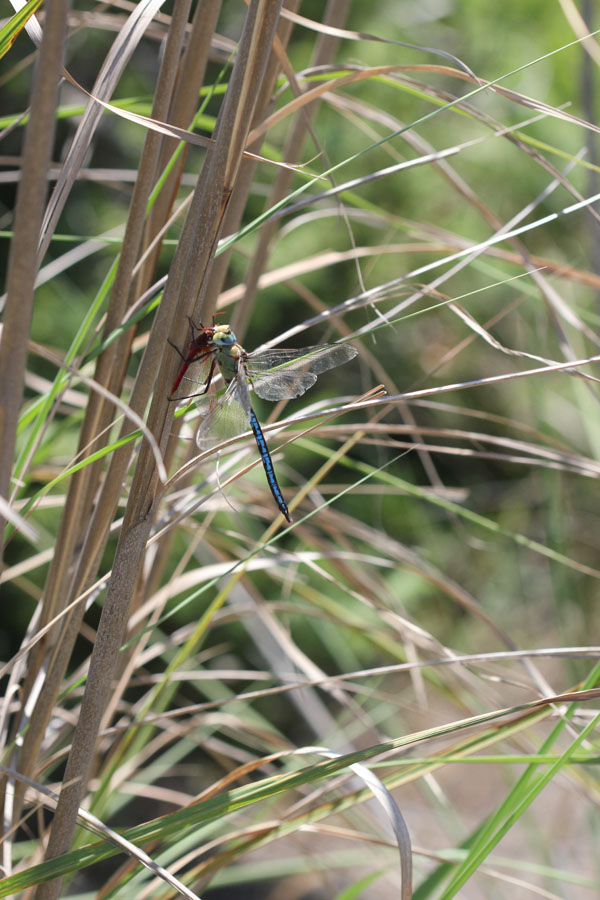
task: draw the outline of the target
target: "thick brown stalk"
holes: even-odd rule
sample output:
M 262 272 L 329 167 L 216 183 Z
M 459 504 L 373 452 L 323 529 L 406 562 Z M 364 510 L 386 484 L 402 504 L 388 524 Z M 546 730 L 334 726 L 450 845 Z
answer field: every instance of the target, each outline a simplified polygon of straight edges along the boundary
M 211 40 L 221 6 L 221 0 L 200 0 L 194 14 L 191 33 L 188 40 L 169 114 L 169 123 L 188 129 L 198 106 L 198 97 L 208 63 Z M 187 153 L 187 145 L 183 149 L 177 164 L 166 179 L 150 213 L 146 224 L 145 245 L 149 246 L 168 220 Z M 148 286 L 153 275 L 161 246 L 160 240 L 142 266 L 137 280 L 137 295 L 141 295 Z M 163 137 L 159 162 L 159 171 L 163 170 L 178 145 L 176 140 Z
M 68 0 L 48 0 L 41 48 L 32 88 L 31 112 L 26 132 L 22 173 L 18 191 L 13 238 L 9 259 L 7 279 L 7 297 L 0 343 L 0 495 L 8 500 L 19 413 L 23 392 L 27 349 L 37 271 L 38 242 L 48 185 L 47 175 L 51 157 L 55 128 L 58 93 L 63 61 L 68 5 Z M 4 521 L 0 515 L 0 569 L 2 564 Z M 2 790 L 2 807 L 4 807 L 4 790 Z
M 256 248 L 245 281 L 244 303 L 237 306 L 232 322 L 235 333 L 243 334 L 246 330 L 256 296 L 259 278 L 265 272 L 273 238 L 280 223 L 276 218 L 265 222 L 260 231 Z M 284 151 L 284 158 L 287 163 L 298 163 L 304 139 L 311 126 L 311 119 L 317 111 L 317 103 L 303 107 L 288 134 Z M 324 34 L 319 36 L 311 66 L 321 66 L 330 63 L 334 57 L 340 39 Z M 341 27 L 345 24 L 349 4 L 348 0 L 330 0 L 322 23 L 328 26 Z M 267 208 L 281 201 L 288 191 L 293 174 L 290 169 L 281 168 L 278 172 L 267 204 Z M 294 89 L 294 80 L 290 84 Z
M 257 162 L 246 158 L 242 163 L 233 194 L 227 210 L 224 227 L 224 234 L 234 233 L 239 226 L 252 184 Z M 263 121 L 273 101 L 273 93 L 277 78 L 281 70 L 281 64 L 277 53 L 273 50 L 271 54 L 259 92 L 252 124 L 251 131 Z M 232 250 L 231 248 L 216 258 L 211 272 L 209 289 L 207 293 L 209 297 L 217 297 L 222 290 Z M 277 36 L 280 47 L 283 51 L 287 46 L 293 29 L 292 22 L 283 16 L 278 23 Z M 286 4 L 286 10 L 295 12 L 299 5 L 299 0 L 292 0 Z M 262 137 L 246 148 L 258 153 L 262 142 Z M 209 309 L 207 313 L 212 314 L 213 309 Z M 243 329 L 238 336 L 242 337 Z
M 217 123 L 215 148 L 207 157 L 184 228 L 164 295 L 167 310 L 177 300 L 177 310 L 191 309 L 194 293 L 188 293 L 193 284 L 201 297 L 222 226 L 223 218 L 239 167 L 255 105 L 256 87 L 263 77 L 281 4 L 272 0 L 254 0 L 249 6 L 245 25 L 228 90 Z M 70 848 L 76 825 L 78 809 L 90 775 L 97 736 L 108 701 L 130 606 L 151 526 L 157 497 L 154 461 L 142 446 L 131 489 L 110 583 L 97 634 L 79 719 L 76 727 L 48 847 L 47 858 L 53 858 Z M 164 447 L 169 436 L 171 406 L 168 401 L 169 388 L 175 373 L 176 360 L 166 354 L 156 380 L 156 389 L 148 421 L 149 426 Z M 52 900 L 60 895 L 61 881 L 55 880 L 37 889 L 36 900 Z M 153 330 L 145 356 L 165 350 L 159 329 Z M 157 321 L 164 325 L 167 314 L 158 312 Z
M 16 437 L 16 431 L 24 384 L 27 349 L 33 302 L 34 288 L 38 267 L 37 263 L 38 243 L 48 184 L 47 179 L 55 131 L 56 111 L 64 50 L 68 0 L 48 0 L 45 9 L 46 15 L 40 54 L 33 81 L 30 118 L 26 130 L 21 179 L 19 183 L 12 244 L 10 250 L 7 279 L 7 297 L 0 340 L 0 382 L 2 389 L 0 396 L 0 496 L 8 501 Z M 3 546 L 4 519 L 0 516 L 0 534 Z

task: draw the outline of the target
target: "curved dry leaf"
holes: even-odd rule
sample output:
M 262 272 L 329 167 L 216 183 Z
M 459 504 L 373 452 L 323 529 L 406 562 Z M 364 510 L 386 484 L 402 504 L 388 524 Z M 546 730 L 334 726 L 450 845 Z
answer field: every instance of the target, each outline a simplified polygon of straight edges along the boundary
M 391 794 L 376 775 L 362 763 L 355 763 L 348 766 L 359 779 L 363 781 L 383 810 L 394 834 L 400 856 L 402 882 L 401 891 L 401 900 L 409 900 L 412 896 L 412 852 L 409 832 L 399 808 Z M 333 751 L 327 748 L 316 746 L 298 748 L 292 755 L 299 755 L 316 754 L 331 759 L 339 759 L 344 755 Z
M 175 138 L 206 149 L 214 147 L 215 143 L 214 139 L 156 119 L 118 107 L 103 100 L 93 93 L 89 92 L 73 78 L 66 73 L 70 83 L 85 94 L 90 99 L 112 113 L 133 123 L 141 125 L 151 130 L 169 137 Z M 296 171 L 301 167 L 297 165 L 272 160 L 250 151 L 243 151 L 243 156 L 249 159 Z
M 283 9 L 281 15 L 293 22 L 314 31 L 343 39 L 360 40 L 390 44 L 440 56 L 454 63 L 477 80 L 471 69 L 457 57 L 447 51 L 381 37 L 373 34 L 343 29 L 311 20 L 287 9 Z

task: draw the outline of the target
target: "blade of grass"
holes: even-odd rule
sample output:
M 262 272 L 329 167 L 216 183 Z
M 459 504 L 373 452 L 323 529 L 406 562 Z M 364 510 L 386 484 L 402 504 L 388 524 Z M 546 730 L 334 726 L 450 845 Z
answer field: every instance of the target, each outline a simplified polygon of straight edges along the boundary
M 0 30 L 0 59 L 9 51 L 17 37 L 30 18 L 34 14 L 45 0 L 29 0 Z

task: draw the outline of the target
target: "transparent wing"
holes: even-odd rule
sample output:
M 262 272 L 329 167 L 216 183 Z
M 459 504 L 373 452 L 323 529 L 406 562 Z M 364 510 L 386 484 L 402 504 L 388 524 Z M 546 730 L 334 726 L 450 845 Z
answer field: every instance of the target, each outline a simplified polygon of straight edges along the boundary
M 196 442 L 200 450 L 204 451 L 218 444 L 250 429 L 250 402 L 247 387 L 244 380 L 238 376 L 231 384 L 215 408 L 203 417 L 196 435 Z
M 309 372 L 290 372 L 284 371 L 261 375 L 252 374 L 252 380 L 256 394 L 266 400 L 275 401 L 283 398 L 289 399 L 301 396 L 316 382 L 317 376 Z
M 342 364 L 355 357 L 358 351 L 351 344 L 327 344 L 311 346 L 299 349 L 269 349 L 252 353 L 248 357 L 248 367 L 254 371 L 261 372 L 277 367 L 295 368 L 299 366 L 318 374 Z
M 347 362 L 356 356 L 358 351 L 350 344 L 334 344 L 304 348 L 299 350 L 267 350 L 249 355 L 247 365 L 248 371 L 258 396 L 269 400 L 288 399 L 300 396 L 314 384 L 318 374 Z

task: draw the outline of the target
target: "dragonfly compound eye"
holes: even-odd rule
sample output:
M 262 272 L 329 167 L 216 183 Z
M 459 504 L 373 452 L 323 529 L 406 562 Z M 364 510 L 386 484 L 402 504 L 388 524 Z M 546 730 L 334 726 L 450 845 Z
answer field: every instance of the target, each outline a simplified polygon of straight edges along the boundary
M 217 325 L 214 330 L 213 342 L 217 345 L 222 346 L 230 346 L 238 342 L 235 335 L 228 324 L 223 325 Z

